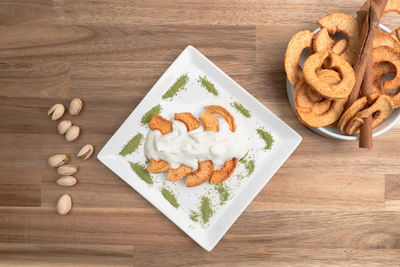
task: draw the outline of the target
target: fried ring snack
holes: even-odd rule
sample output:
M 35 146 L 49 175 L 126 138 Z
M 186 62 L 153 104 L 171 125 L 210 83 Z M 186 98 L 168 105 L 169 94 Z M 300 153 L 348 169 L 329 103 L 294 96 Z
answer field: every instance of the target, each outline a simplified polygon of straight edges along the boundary
M 392 48 L 399 49 L 400 49 L 400 43 L 396 36 L 395 37 L 394 33 L 385 33 L 381 31 L 377 31 L 377 36 L 374 38 L 373 43 L 373 48 L 376 48 L 382 46 L 388 46 Z
M 302 75 L 302 71 L 300 65 L 300 57 L 304 49 L 312 46 L 313 33 L 307 30 L 299 32 L 292 36 L 287 47 L 284 59 L 284 64 L 286 73 L 289 80 L 292 85 L 295 86 L 299 80 Z
M 342 132 L 343 133 L 345 133 L 345 130 L 348 123 L 355 115 L 355 114 L 361 110 L 366 106 L 367 102 L 367 97 L 361 97 L 354 102 L 342 115 L 338 123 L 338 130 Z
M 313 36 L 313 38 L 312 47 L 314 52 L 329 51 L 330 51 L 335 42 L 330 37 L 327 28 L 323 28 Z
M 394 12 L 399 13 L 400 13 L 400 1 L 398 0 L 388 0 L 385 8 L 384 13 Z
M 372 129 L 378 125 L 386 119 L 392 112 L 394 108 L 394 103 L 390 96 L 382 95 L 377 98 L 377 99 L 371 106 L 357 113 L 354 118 L 349 121 L 348 126 L 346 126 L 345 133 L 351 135 L 359 133 L 359 129 L 364 122 L 364 119 L 372 115 Z
M 236 168 L 237 164 L 237 159 L 235 158 L 231 159 L 233 160 L 226 161 L 223 167 L 219 170 L 214 170 L 211 177 L 210 182 L 210 184 L 218 184 L 224 181 L 230 177 Z
M 191 131 L 196 129 L 200 127 L 200 123 L 191 113 L 185 112 L 183 113 L 175 113 L 174 118 L 176 120 L 182 121 L 186 126 L 187 127 L 187 131 Z
M 147 168 L 146 168 L 148 172 L 155 173 L 161 173 L 169 170 L 169 165 L 166 161 L 160 160 L 158 161 L 152 158 L 151 159 L 150 164 L 149 164 Z
M 182 179 L 192 172 L 192 168 L 188 167 L 184 165 L 180 165 L 178 168 L 174 169 L 169 169 L 168 175 L 167 176 L 167 180 L 170 181 L 177 181 Z
M 347 61 L 352 65 L 353 65 L 355 57 L 357 51 L 359 36 L 358 25 L 356 19 L 352 16 L 344 13 L 336 12 L 325 16 L 318 20 L 318 24 L 323 28 L 327 28 L 330 34 L 335 34 L 338 32 L 344 33 L 349 44 L 346 48 L 342 56 Z
M 157 114 L 153 115 L 149 123 L 149 128 L 152 130 L 159 130 L 163 135 L 168 133 L 172 131 L 172 122 L 168 120 Z
M 328 105 L 328 109 L 324 112 L 319 114 L 316 113 L 316 108 L 304 107 L 301 106 L 302 102 L 299 103 L 299 99 L 304 100 L 304 97 L 307 97 L 305 91 L 303 82 L 308 86 L 304 80 L 301 80 L 296 86 L 294 96 L 295 94 L 295 107 L 297 116 L 302 123 L 311 127 L 323 127 L 331 124 L 338 120 L 343 111 L 347 98 L 331 100 L 327 99 L 323 100 L 326 101 L 324 105 Z M 320 111 L 327 107 L 325 106 L 320 107 Z
M 211 177 L 214 170 L 213 162 L 210 160 L 206 160 L 208 161 L 199 162 L 198 167 L 196 171 L 189 174 L 186 179 L 186 183 L 187 187 L 192 187 L 197 186 L 204 183 L 205 182 Z
M 382 87 L 383 91 L 388 91 L 396 89 L 400 84 L 400 52 L 394 49 L 387 46 L 382 46 L 373 49 L 373 61 L 376 65 L 376 63 L 384 62 L 388 62 L 392 63 L 396 70 L 396 72 L 395 76 L 392 80 L 386 81 L 383 82 Z
M 223 107 L 218 105 L 210 105 L 204 107 L 205 110 L 212 114 L 217 114 L 221 115 L 225 119 L 228 124 L 231 131 L 234 132 L 235 132 L 236 128 L 235 120 L 231 113 Z
M 204 127 L 204 131 L 209 131 L 218 132 L 218 122 L 217 120 L 211 113 L 207 112 L 203 112 L 200 116 L 199 118 L 201 122 L 202 122 Z
M 324 82 L 330 84 L 336 84 L 341 81 L 339 73 L 333 70 L 327 69 L 323 69 L 319 71 L 317 71 L 317 76 Z M 306 93 L 308 98 L 313 102 L 321 102 L 324 98 L 324 97 L 314 90 L 311 86 L 307 86 L 306 89 Z
M 339 55 L 343 54 L 345 51 L 347 47 L 348 41 L 345 39 L 340 39 L 342 40 L 338 40 L 332 47 L 331 51 L 336 54 Z
M 295 88 L 295 91 L 294 96 L 296 108 L 303 111 L 304 112 L 312 112 L 318 115 L 325 113 L 330 107 L 331 105 L 331 100 L 327 99 L 323 99 L 322 101 L 318 102 L 313 102 L 307 95 L 307 90 L 311 90 L 306 88 L 310 86 L 305 82 L 303 78 L 301 81 L 299 81 Z
M 325 97 L 330 98 L 345 98 L 350 94 L 353 87 L 355 83 L 355 74 L 353 69 L 349 63 L 339 56 L 333 53 L 329 52 L 319 52 L 308 57 L 303 66 L 303 70 L 304 76 L 307 82 L 318 92 Z M 330 64 L 332 69 L 337 69 L 342 74 L 343 78 L 339 83 L 335 84 L 330 84 L 322 82 L 320 78 L 317 76 L 316 69 L 322 66 L 323 63 L 328 57 L 329 56 L 331 60 Z

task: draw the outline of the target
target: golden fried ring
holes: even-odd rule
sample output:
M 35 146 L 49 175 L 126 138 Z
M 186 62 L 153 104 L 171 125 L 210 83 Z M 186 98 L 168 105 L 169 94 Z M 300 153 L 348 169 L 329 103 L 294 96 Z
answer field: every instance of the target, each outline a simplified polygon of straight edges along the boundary
M 153 115 L 149 123 L 149 128 L 152 130 L 159 130 L 163 135 L 168 133 L 172 131 L 172 122 L 168 120 L 157 114 Z
M 399 13 L 400 13 L 400 0 L 388 0 L 386 5 L 385 8 L 384 13 L 394 12 Z
M 330 37 L 327 28 L 323 28 L 313 36 L 313 40 L 312 44 L 313 50 L 314 52 L 329 51 L 330 51 L 335 42 Z
M 338 55 L 342 55 L 345 51 L 347 47 L 348 41 L 345 39 L 340 39 L 342 40 L 338 40 L 332 47 L 331 51 L 336 54 Z
M 342 55 L 342 57 L 352 65 L 354 62 L 355 56 L 357 52 L 359 37 L 358 24 L 356 20 L 353 16 L 344 13 L 337 12 L 324 16 L 317 22 L 322 28 L 326 27 L 330 34 L 334 34 L 338 32 L 344 33 L 349 44 Z
M 382 46 L 373 49 L 373 60 L 374 64 L 382 62 L 388 62 L 392 63 L 396 70 L 395 76 L 392 80 L 386 81 L 383 82 L 382 87 L 383 91 L 388 91 L 396 89 L 400 84 L 400 52 L 399 52 L 394 49 L 387 46 Z
M 324 99 L 323 100 L 319 102 L 313 102 L 307 95 L 307 90 L 311 90 L 309 85 L 302 79 L 303 80 L 299 81 L 295 88 L 294 98 L 295 100 L 295 104 L 296 108 L 303 111 L 304 112 L 312 112 L 318 115 L 320 115 L 324 113 L 330 108 L 331 104 L 331 100 L 322 98 Z
M 203 107 L 205 110 L 212 114 L 218 114 L 222 116 L 228 124 L 231 131 L 234 132 L 235 132 L 236 128 L 235 120 L 231 113 L 223 107 L 218 105 L 211 105 Z
M 378 125 L 382 122 L 388 117 L 389 117 L 392 112 L 394 108 L 394 104 L 392 99 L 390 96 L 382 95 L 377 98 L 377 99 L 371 106 L 363 110 L 358 112 L 355 116 L 349 123 L 349 124 L 346 128 L 345 133 L 351 135 L 359 133 L 359 129 L 364 122 L 364 119 L 372 115 L 372 129 Z
M 399 49 L 400 49 L 400 43 L 396 36 L 395 37 L 394 33 L 385 33 L 381 31 L 377 31 L 377 37 L 376 35 L 373 41 L 373 48 L 376 48 L 382 46 L 388 46 L 392 48 Z
M 232 174 L 236 168 L 237 164 L 237 159 L 235 158 L 231 159 L 233 160 L 226 161 L 223 167 L 219 170 L 214 170 L 210 179 L 210 184 L 218 184 L 228 179 Z
M 302 80 L 298 84 L 295 89 L 295 108 L 297 116 L 302 123 L 311 127 L 322 127 L 327 126 L 333 123 L 339 119 L 343 111 L 347 98 L 338 99 L 332 100 L 327 100 L 329 104 L 329 108 L 324 113 L 320 114 L 315 114 L 316 108 L 313 109 L 308 107 L 304 107 L 300 106 L 298 102 L 299 98 L 303 98 L 306 97 L 303 84 L 306 81 Z
M 323 69 L 318 71 L 317 72 L 317 76 L 324 82 L 330 84 L 336 84 L 341 81 L 339 73 L 333 70 L 327 69 Z M 306 93 L 308 98 L 313 102 L 321 102 L 324 98 L 324 97 L 314 90 L 311 86 L 307 86 L 306 89 Z
M 191 113 L 185 112 L 183 113 L 175 113 L 174 118 L 176 120 L 182 121 L 186 126 L 187 127 L 187 131 L 191 131 L 196 129 L 200 127 L 200 123 Z
M 350 94 L 353 87 L 355 83 L 355 76 L 354 71 L 350 64 L 342 58 L 334 53 L 328 52 L 319 52 L 308 57 L 303 66 L 303 70 L 304 76 L 307 82 L 318 92 L 325 97 L 330 98 L 345 98 Z M 316 69 L 322 66 L 323 62 L 328 58 L 329 55 L 331 63 L 330 61 L 331 68 L 336 69 L 341 73 L 342 79 L 339 83 L 335 84 L 330 84 L 322 82 L 320 78 L 317 77 Z
M 188 167 L 184 165 L 180 165 L 178 168 L 174 169 L 169 169 L 168 175 L 167 176 L 167 180 L 170 181 L 177 181 L 182 179 L 192 172 L 192 168 Z
M 288 44 L 285 55 L 284 60 L 284 64 L 286 73 L 289 80 L 292 85 L 295 86 L 299 80 L 302 75 L 300 64 L 300 57 L 304 49 L 312 46 L 313 33 L 307 30 L 299 32 L 292 36 Z
M 350 120 L 355 116 L 355 114 L 361 110 L 366 106 L 367 102 L 367 97 L 361 97 L 354 102 L 342 115 L 338 123 L 338 130 L 344 133 L 347 125 Z
M 200 185 L 207 181 L 211 177 L 214 170 L 213 162 L 210 160 L 206 160 L 208 161 L 199 162 L 198 167 L 196 171 L 189 174 L 186 179 L 186 183 L 187 187 L 192 187 Z

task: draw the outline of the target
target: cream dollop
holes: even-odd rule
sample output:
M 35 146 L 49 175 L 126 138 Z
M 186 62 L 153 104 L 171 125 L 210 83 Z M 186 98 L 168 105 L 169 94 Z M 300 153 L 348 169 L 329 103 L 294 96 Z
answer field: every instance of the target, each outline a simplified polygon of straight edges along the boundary
M 198 167 L 198 161 L 212 160 L 215 170 L 222 168 L 225 162 L 235 158 L 239 159 L 243 157 L 249 149 L 250 144 L 248 134 L 245 128 L 238 125 L 235 132 L 231 132 L 227 123 L 224 119 L 218 117 L 219 128 L 219 132 L 204 131 L 203 125 L 195 130 L 188 132 L 185 124 L 177 120 L 173 120 L 172 132 L 164 135 L 158 130 L 150 130 L 146 137 L 144 148 L 145 154 L 148 159 L 163 160 L 169 163 L 170 168 L 178 168 L 181 164 L 190 167 L 195 171 Z

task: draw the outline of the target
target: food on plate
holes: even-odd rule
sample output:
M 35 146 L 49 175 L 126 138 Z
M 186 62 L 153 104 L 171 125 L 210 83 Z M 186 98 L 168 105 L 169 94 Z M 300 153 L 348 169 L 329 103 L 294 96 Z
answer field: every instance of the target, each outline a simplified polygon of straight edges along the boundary
M 150 131 L 147 135 L 145 143 L 145 155 L 150 161 L 146 171 L 153 173 L 159 173 L 168 171 L 167 180 L 172 181 L 177 181 L 186 178 L 186 185 L 189 187 L 197 186 L 202 184 L 209 180 L 211 184 L 217 184 L 222 182 L 229 178 L 235 170 L 238 158 L 242 158 L 247 152 L 249 148 L 249 139 L 245 128 L 236 126 L 235 119 L 230 112 L 221 106 L 216 105 L 204 106 L 205 112 L 203 112 L 199 118 L 202 124 L 190 113 L 175 113 L 173 121 L 169 121 L 157 114 L 154 115 L 149 124 Z
M 265 142 L 265 146 L 263 148 L 264 151 L 270 150 L 275 141 L 274 140 L 274 139 L 270 132 L 266 131 L 263 127 L 261 127 L 257 129 L 257 133 L 261 139 Z M 246 160 L 243 158 L 242 157 L 240 161 L 241 161 L 245 163 L 245 167 L 248 171 L 249 175 L 253 172 L 255 167 L 254 162 L 254 160 Z
M 204 131 L 210 131 L 217 132 L 218 130 L 218 122 L 217 120 L 211 113 L 207 112 L 203 112 L 200 116 L 199 118 L 201 122 L 202 122 L 204 127 Z
M 183 74 L 185 75 L 180 76 L 170 88 L 162 95 L 162 99 L 166 100 L 170 100 L 181 91 L 184 90 L 186 85 L 189 80 L 189 76 L 187 74 Z
M 318 20 L 319 30 L 314 34 L 306 30 L 296 33 L 290 40 L 285 55 L 285 69 L 288 79 L 294 87 L 294 104 L 297 117 L 304 124 L 311 127 L 325 127 L 336 128 L 341 132 L 347 135 L 359 134 L 361 128 L 360 147 L 372 147 L 365 140 L 371 140 L 371 131 L 364 130 L 379 125 L 392 113 L 393 109 L 400 107 L 400 47 L 400 27 L 393 33 L 385 33 L 378 26 L 381 14 L 393 11 L 400 14 L 400 0 L 388 0 L 386 7 L 383 2 L 372 1 L 366 1 L 358 13 L 357 19 L 350 15 L 336 12 L 325 16 Z M 302 55 L 304 48 L 312 47 L 311 55 Z M 304 56 L 305 61 L 301 68 L 300 63 L 300 55 Z M 345 34 L 344 40 L 338 33 Z M 368 16 L 370 21 L 365 22 Z M 368 62 L 366 58 L 372 58 Z M 369 123 L 364 123 L 365 119 Z
M 225 162 L 224 167 L 219 170 L 217 170 L 213 172 L 210 180 L 210 184 L 218 184 L 224 181 L 230 177 L 234 171 L 237 165 L 237 160 L 238 159 L 234 158 L 232 160 Z
M 210 113 L 213 114 L 217 114 L 221 115 L 225 119 L 228 124 L 231 131 L 234 132 L 235 132 L 236 128 L 236 126 L 234 118 L 224 107 L 217 105 L 211 105 L 209 106 L 205 106 L 204 109 Z
M 188 131 L 191 131 L 196 129 L 200 127 L 200 122 L 190 113 L 187 112 L 183 113 L 175 113 L 175 117 L 174 115 L 175 120 L 179 120 L 183 122 L 186 126 Z
M 292 36 L 291 40 L 290 40 L 285 54 L 285 58 L 284 63 L 287 76 L 292 85 L 295 86 L 302 75 L 302 70 L 300 66 L 300 57 L 304 49 L 312 47 L 313 33 L 307 30 L 299 32 Z
M 324 96 L 328 98 L 343 98 L 347 97 L 350 93 L 355 83 L 355 76 L 354 71 L 350 64 L 345 60 L 339 56 L 333 53 L 324 51 L 316 53 L 307 58 L 303 66 L 303 71 L 306 82 L 312 86 L 317 92 Z M 316 70 L 322 67 L 322 64 L 329 58 L 329 62 L 330 68 L 338 70 L 341 74 L 343 76 L 340 82 L 336 84 L 331 84 L 323 82 L 317 75 Z
M 251 116 L 251 112 L 241 104 L 238 102 L 232 102 L 230 105 L 238 111 L 244 116 L 247 118 L 250 118 Z
M 159 130 L 162 134 L 166 134 L 172 131 L 172 122 L 162 117 L 157 114 L 155 114 L 151 119 L 149 123 L 149 128 L 152 130 Z
M 127 142 L 119 153 L 119 155 L 124 156 L 128 155 L 136 151 L 137 151 L 138 148 L 142 143 L 144 137 L 142 133 L 138 133 Z
M 161 105 L 157 105 L 153 107 L 142 116 L 141 120 L 141 124 L 148 124 L 153 116 L 156 114 L 160 114 L 162 110 L 162 109 Z
M 163 196 L 173 207 L 178 208 L 179 206 L 179 204 L 174 193 L 170 190 L 164 187 L 164 188 L 161 189 L 161 192 Z
M 164 172 L 169 170 L 169 164 L 166 162 L 162 160 L 158 160 L 158 161 L 152 158 L 151 157 L 150 163 L 146 169 L 148 171 L 152 173 L 159 173 Z
M 129 162 L 131 169 L 135 172 L 138 177 L 148 184 L 153 184 L 153 180 L 151 176 L 147 170 L 146 170 L 144 166 L 143 167 L 140 163 L 134 162 Z
M 200 162 L 199 161 L 197 170 L 189 174 L 186 179 L 186 185 L 189 187 L 197 186 L 202 184 L 210 179 L 214 171 L 214 167 L 212 162 L 211 160 L 207 160 L 207 161 Z
M 220 95 L 219 94 L 218 90 L 216 89 L 214 84 L 207 79 L 206 75 L 202 76 L 199 76 L 198 81 L 203 88 L 204 88 L 210 93 L 216 96 Z

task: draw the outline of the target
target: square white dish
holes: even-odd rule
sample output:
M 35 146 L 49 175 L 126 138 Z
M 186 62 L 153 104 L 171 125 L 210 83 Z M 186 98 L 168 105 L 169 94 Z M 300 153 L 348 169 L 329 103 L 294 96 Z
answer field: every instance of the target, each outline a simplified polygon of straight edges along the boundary
M 301 137 L 292 129 L 192 46 L 188 46 L 165 72 L 148 93 L 97 155 L 98 159 L 138 192 L 201 246 L 210 252 L 231 226 L 301 142 Z M 239 164 L 231 178 L 224 182 L 230 190 L 230 198 L 223 204 L 219 202 L 219 197 L 213 185 L 206 183 L 196 187 L 186 188 L 184 180 L 173 182 L 167 181 L 165 173 L 152 175 L 154 183 L 150 185 L 141 180 L 132 170 L 128 162 L 138 162 L 145 164 L 146 159 L 144 153 L 142 144 L 136 152 L 126 156 L 118 155 L 122 148 L 135 134 L 142 133 L 145 137 L 149 130 L 148 126 L 141 124 L 141 118 L 145 113 L 158 104 L 162 106 L 161 116 L 172 120 L 174 112 L 191 112 L 196 117 L 200 116 L 204 106 L 214 104 L 224 106 L 235 118 L 239 123 L 247 128 L 250 134 L 251 146 L 251 158 L 255 163 L 254 171 L 249 175 L 243 175 L 246 171 L 244 164 Z M 201 195 L 209 197 L 213 205 L 214 214 L 208 223 L 193 222 L 189 216 L 191 211 L 199 208 Z M 186 85 L 186 89 L 181 91 L 171 100 L 163 100 L 161 96 L 184 74 L 188 74 L 190 80 Z M 256 128 L 263 128 L 270 132 L 274 138 L 274 144 L 270 150 L 264 150 L 265 143 L 256 132 Z M 219 92 L 219 96 L 215 96 L 202 87 L 197 80 L 199 76 L 205 76 L 213 83 Z M 175 193 L 180 206 L 176 209 L 164 198 L 160 191 L 162 187 L 166 187 Z M 239 102 L 251 112 L 251 119 L 247 118 L 229 105 L 235 101 Z

